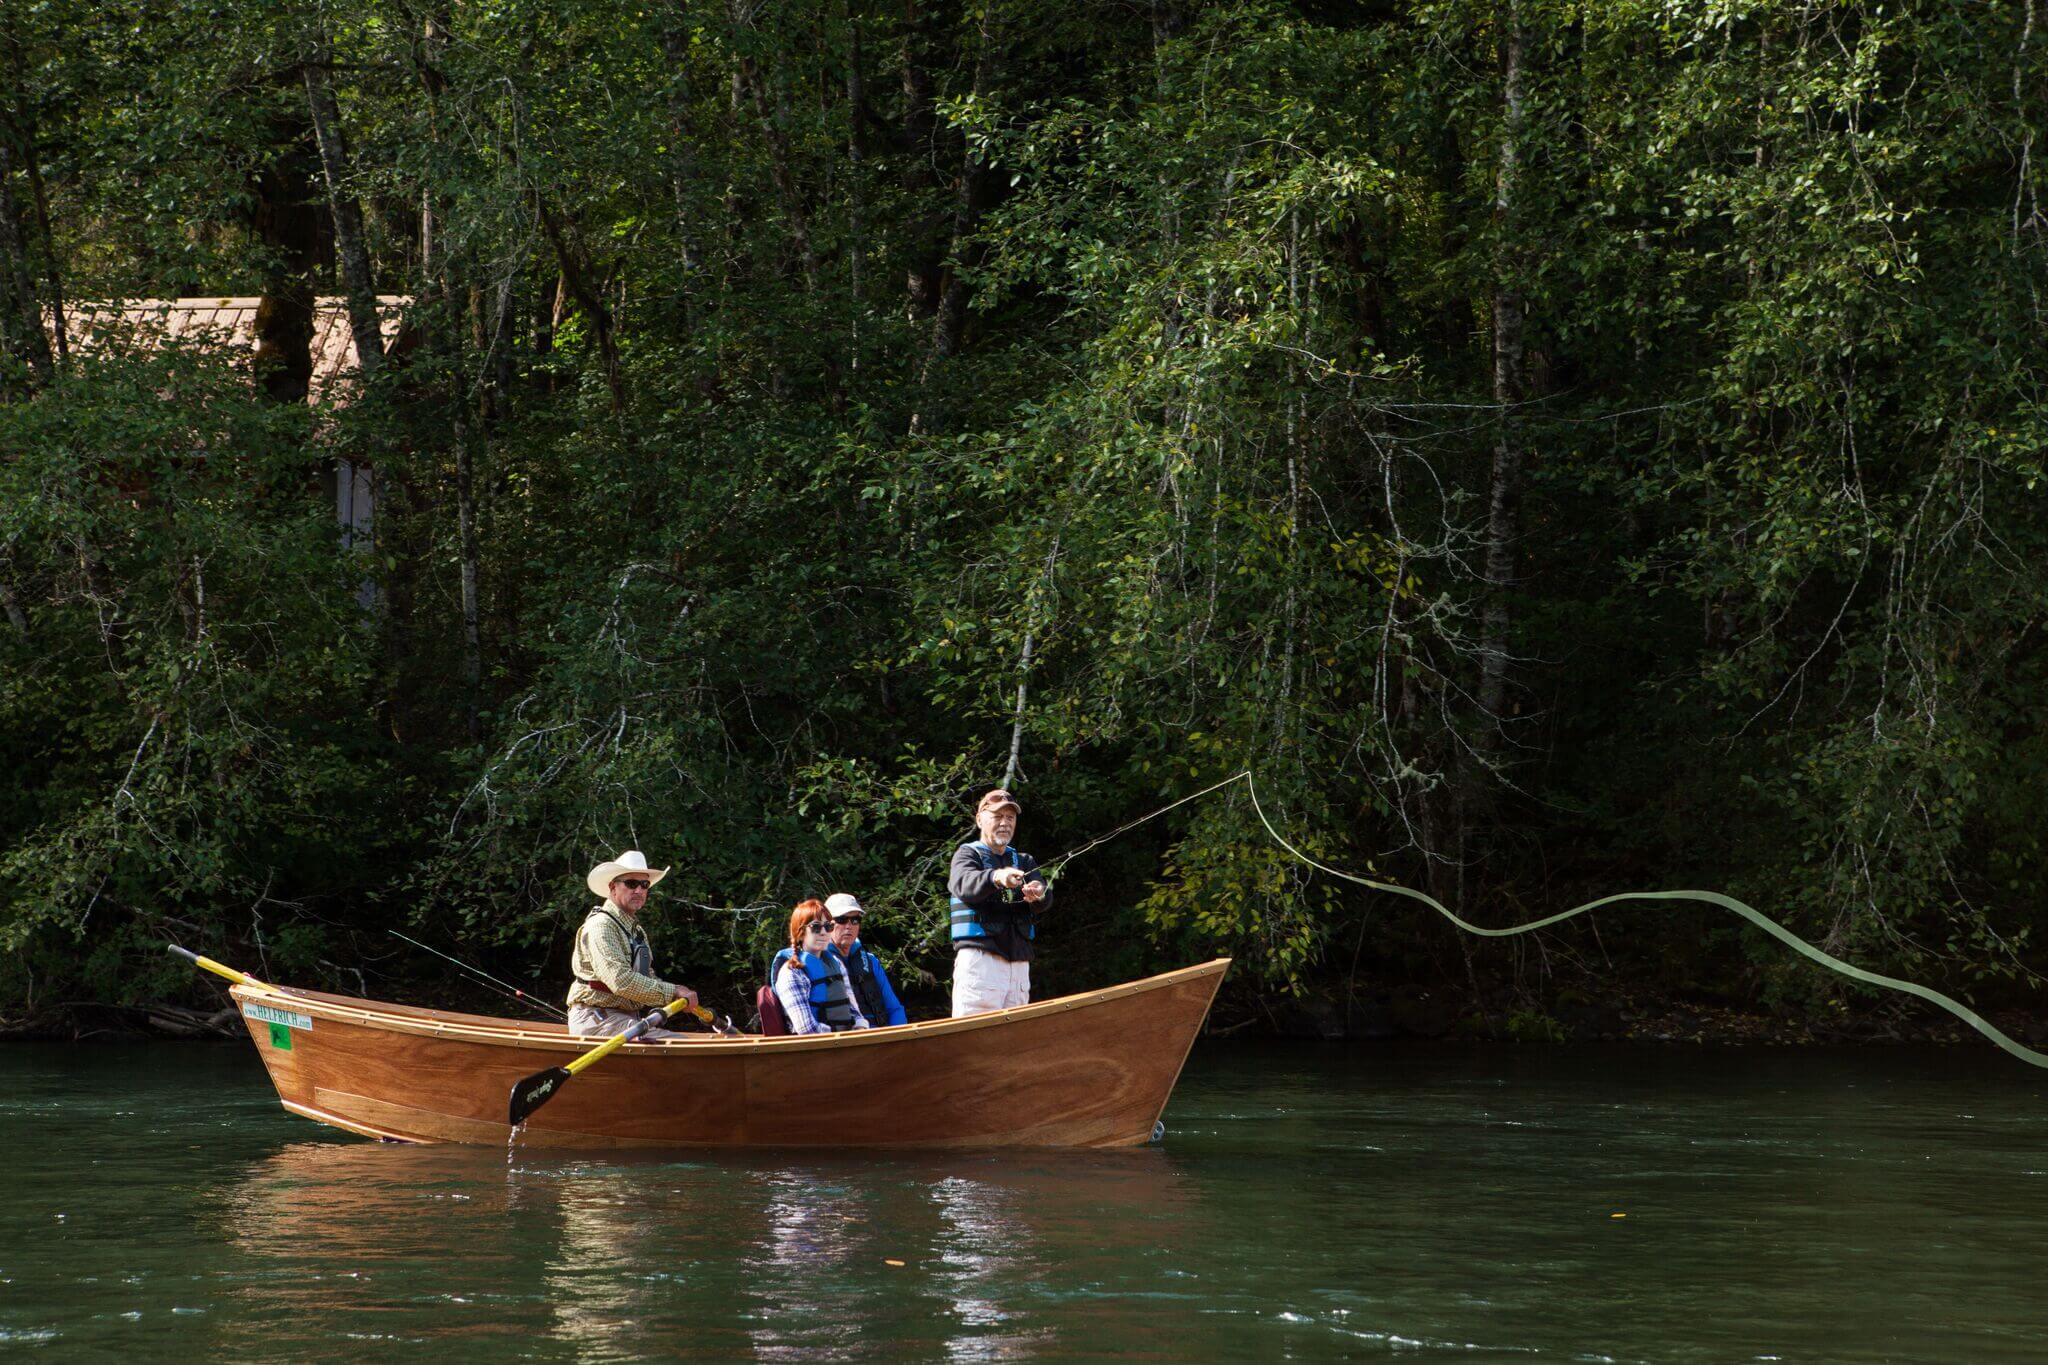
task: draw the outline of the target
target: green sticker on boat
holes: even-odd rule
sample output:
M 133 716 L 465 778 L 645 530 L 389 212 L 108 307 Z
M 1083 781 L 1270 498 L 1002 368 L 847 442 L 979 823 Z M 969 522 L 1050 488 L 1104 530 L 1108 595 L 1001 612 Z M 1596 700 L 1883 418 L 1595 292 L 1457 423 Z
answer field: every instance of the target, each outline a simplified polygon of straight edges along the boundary
M 292 1050 L 293 1046 L 291 1029 L 286 1025 L 275 1023 L 269 1023 L 268 1027 L 271 1046 L 284 1050 Z

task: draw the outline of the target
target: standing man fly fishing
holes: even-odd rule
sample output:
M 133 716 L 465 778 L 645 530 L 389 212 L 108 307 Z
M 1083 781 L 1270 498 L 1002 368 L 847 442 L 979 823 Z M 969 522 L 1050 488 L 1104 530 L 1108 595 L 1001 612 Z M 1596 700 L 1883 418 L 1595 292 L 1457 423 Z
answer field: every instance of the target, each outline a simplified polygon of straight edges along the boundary
M 977 805 L 976 822 L 982 838 L 960 846 L 953 856 L 949 875 L 951 940 L 956 953 L 953 986 L 953 1017 L 959 1017 L 1020 1006 L 1029 1002 L 1031 961 L 1037 917 L 1050 902 L 1051 892 L 1034 859 L 1011 845 L 1021 808 L 1008 791 L 1000 788 L 986 792 Z
M 586 883 L 604 902 L 592 908 L 577 935 L 570 962 L 575 979 L 567 997 L 570 1033 L 580 1036 L 611 1037 L 637 1023 L 644 1008 L 666 1006 L 676 999 L 686 999 L 692 1011 L 700 1007 L 696 991 L 654 977 L 651 946 L 638 918 L 647 903 L 652 886 L 666 875 L 667 869 L 650 869 L 642 852 L 632 849 L 590 870 Z M 642 1033 L 643 1041 L 683 1036 L 663 1028 Z

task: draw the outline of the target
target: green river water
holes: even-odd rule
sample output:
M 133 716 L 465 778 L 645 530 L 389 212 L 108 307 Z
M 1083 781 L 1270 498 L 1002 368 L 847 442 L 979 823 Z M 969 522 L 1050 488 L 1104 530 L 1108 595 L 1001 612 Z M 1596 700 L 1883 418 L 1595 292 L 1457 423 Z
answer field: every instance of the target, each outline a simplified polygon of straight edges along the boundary
M 679 1154 L 650 1157 L 375 1145 L 285 1115 L 247 1046 L 0 1047 L 0 1351 L 69 1359 L 725 1359 L 1346 1358 L 2035 1361 L 2048 1359 L 2048 1079 L 1988 1048 L 1836 1050 L 1471 1049 L 1397 1045 L 1278 1047 L 1202 1044 L 1188 1065 L 1160 1146 L 1121 1154 Z

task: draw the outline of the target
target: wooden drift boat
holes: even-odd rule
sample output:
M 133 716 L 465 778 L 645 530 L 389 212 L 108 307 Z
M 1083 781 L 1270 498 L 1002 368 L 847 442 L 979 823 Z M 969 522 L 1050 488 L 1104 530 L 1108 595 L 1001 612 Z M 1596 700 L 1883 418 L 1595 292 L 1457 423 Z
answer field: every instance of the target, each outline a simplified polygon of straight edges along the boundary
M 553 1147 L 1119 1147 L 1149 1141 L 1230 962 L 1222 959 L 1138 981 L 983 1015 L 832 1035 L 778 1037 L 695 1035 L 672 1041 L 630 1043 L 581 1073 L 518 1131 L 519 1143 Z M 287 1111 L 369 1137 L 411 1142 L 508 1143 L 507 1098 L 515 1081 L 580 1056 L 600 1040 L 571 1037 L 563 1026 L 416 1008 L 322 993 L 240 985 L 231 991 Z

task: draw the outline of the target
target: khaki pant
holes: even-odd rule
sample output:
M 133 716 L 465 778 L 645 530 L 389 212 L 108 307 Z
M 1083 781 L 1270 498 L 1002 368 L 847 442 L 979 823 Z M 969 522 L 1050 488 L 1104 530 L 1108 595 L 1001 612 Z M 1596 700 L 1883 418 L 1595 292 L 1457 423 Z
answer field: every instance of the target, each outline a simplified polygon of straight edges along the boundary
M 992 952 L 974 948 L 962 948 L 956 951 L 952 995 L 954 1018 L 1021 1006 L 1030 1002 L 1030 962 L 1013 962 Z
M 569 1008 L 568 1027 L 571 1034 L 580 1037 L 611 1037 L 623 1032 L 643 1016 L 637 1012 L 607 1009 L 586 1005 L 576 1005 Z M 683 1033 L 663 1028 L 654 1028 L 643 1033 L 636 1041 L 660 1041 L 685 1037 Z

